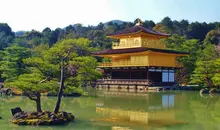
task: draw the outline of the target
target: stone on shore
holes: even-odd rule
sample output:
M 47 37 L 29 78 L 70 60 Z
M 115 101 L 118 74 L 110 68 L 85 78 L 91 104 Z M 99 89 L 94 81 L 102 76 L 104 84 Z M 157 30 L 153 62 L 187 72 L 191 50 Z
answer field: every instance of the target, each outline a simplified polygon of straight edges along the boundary
M 11 109 L 12 116 L 13 116 L 17 113 L 22 112 L 21 108 L 19 107 L 15 107 L 17 108 Z

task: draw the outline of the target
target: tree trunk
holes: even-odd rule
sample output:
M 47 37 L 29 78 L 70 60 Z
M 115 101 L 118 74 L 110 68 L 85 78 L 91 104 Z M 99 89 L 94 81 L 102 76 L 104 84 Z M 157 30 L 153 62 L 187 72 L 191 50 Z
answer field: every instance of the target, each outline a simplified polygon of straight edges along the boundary
M 64 61 L 62 58 L 61 65 L 61 72 L 60 70 L 61 74 L 60 81 L 60 85 L 59 89 L 57 102 L 54 110 L 54 113 L 58 113 L 60 108 L 61 100 L 63 94 L 64 84 Z
M 40 92 L 36 92 L 32 93 L 24 92 L 25 97 L 26 96 L 31 100 L 35 101 L 37 110 L 37 112 L 42 112 L 41 105 L 41 101 L 40 96 L 41 98 Z
M 212 84 L 210 78 L 208 76 L 208 72 L 206 72 L 206 78 L 205 76 L 206 84 L 209 86 L 207 87 L 212 87 Z
M 40 96 L 41 98 L 40 92 L 37 92 L 36 97 L 36 101 L 35 99 L 36 102 L 37 112 L 42 112 L 41 105 L 41 101 Z

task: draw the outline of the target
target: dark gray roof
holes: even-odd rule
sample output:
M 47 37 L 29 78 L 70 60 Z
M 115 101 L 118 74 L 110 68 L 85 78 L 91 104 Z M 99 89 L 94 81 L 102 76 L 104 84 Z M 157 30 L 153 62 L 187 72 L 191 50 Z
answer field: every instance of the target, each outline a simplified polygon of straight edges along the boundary
M 145 28 L 144 27 L 140 25 L 135 25 L 137 26 L 134 26 L 130 28 L 120 31 L 107 35 L 110 36 L 123 35 L 127 34 L 141 32 L 141 31 L 145 33 L 156 35 L 161 36 L 170 36 L 170 34 L 166 34 L 161 32 L 157 32 L 157 31 L 151 29 Z
M 182 52 L 173 50 L 160 49 L 152 48 L 141 47 L 137 47 L 139 48 L 134 48 L 118 49 L 112 49 L 100 51 L 94 52 L 93 51 L 92 55 L 103 55 L 114 54 L 118 54 L 131 53 L 140 52 L 147 51 L 151 51 L 164 53 L 177 54 L 190 54 L 186 52 Z

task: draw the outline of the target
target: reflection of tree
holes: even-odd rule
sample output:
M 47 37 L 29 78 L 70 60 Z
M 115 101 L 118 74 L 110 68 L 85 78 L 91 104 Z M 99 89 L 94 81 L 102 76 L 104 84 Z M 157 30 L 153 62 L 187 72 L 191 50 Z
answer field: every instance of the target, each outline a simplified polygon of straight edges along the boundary
M 193 113 L 193 109 L 191 109 L 190 104 L 189 106 L 191 100 L 192 100 L 194 93 L 190 92 L 182 92 L 177 94 L 175 94 L 179 96 L 175 96 L 175 104 L 178 104 L 175 107 L 176 115 L 176 119 L 178 119 L 185 120 L 187 124 L 188 120 L 189 119 L 190 119 L 194 120 L 195 118 L 195 116 L 191 113 Z
M 191 113 L 189 113 L 195 117 L 194 120 L 189 120 L 193 122 L 189 122 L 195 125 L 193 126 L 195 127 L 199 127 L 203 129 L 217 129 L 216 126 L 216 124 L 218 124 L 220 120 L 219 115 L 219 113 L 217 109 L 220 108 L 220 107 L 217 102 L 219 102 L 219 96 L 214 96 L 210 97 L 210 95 L 205 95 L 202 97 L 201 97 L 198 95 L 190 96 L 190 95 L 188 96 L 192 98 L 187 100 L 191 100 L 189 102 L 189 106 L 191 110 Z
M 79 103 L 80 107 L 82 108 L 95 107 L 96 103 L 95 105 L 95 101 L 94 98 L 90 97 L 82 97 L 78 98 L 74 98 L 73 101 Z
M 204 96 L 201 101 L 202 105 L 203 104 L 206 111 L 205 110 L 205 114 L 210 115 L 210 111 L 211 112 L 215 111 L 216 106 L 215 108 L 216 103 L 219 101 L 219 96 L 217 96 L 213 94 L 209 94 L 209 95 Z

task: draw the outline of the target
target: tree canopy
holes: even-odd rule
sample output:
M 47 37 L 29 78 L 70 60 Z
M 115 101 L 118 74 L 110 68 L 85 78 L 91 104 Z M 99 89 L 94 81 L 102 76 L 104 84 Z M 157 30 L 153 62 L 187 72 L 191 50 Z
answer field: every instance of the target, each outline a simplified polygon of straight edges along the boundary
M 69 39 L 60 41 L 55 44 L 50 48 L 42 51 L 32 50 L 32 55 L 28 55 L 24 54 L 25 56 L 24 58 L 22 54 L 26 51 L 21 50 L 17 51 L 20 53 L 14 53 L 14 55 L 7 55 L 12 57 L 21 62 L 24 67 L 22 73 L 18 73 L 20 66 L 15 66 L 12 68 L 9 66 L 3 66 L 5 67 L 3 71 L 2 76 L 7 75 L 3 73 L 12 74 L 14 75 L 5 76 L 6 80 L 5 84 L 6 86 L 15 87 L 22 90 L 26 96 L 35 101 L 37 107 L 37 111 L 41 111 L 40 97 L 40 93 L 43 92 L 58 93 L 58 99 L 54 111 L 56 114 L 59 110 L 59 108 L 61 101 L 62 95 L 65 93 L 70 93 L 74 92 L 78 88 L 90 86 L 92 81 L 97 79 L 101 74 L 96 70 L 97 62 L 95 58 L 88 55 L 91 50 L 89 46 L 90 42 L 88 39 L 80 38 L 78 39 Z M 17 48 L 25 48 L 16 46 L 9 47 L 5 49 L 7 53 L 11 48 L 13 53 Z M 15 72 L 7 72 L 12 69 L 17 71 Z M 8 63 L 12 59 L 7 58 L 6 58 Z

